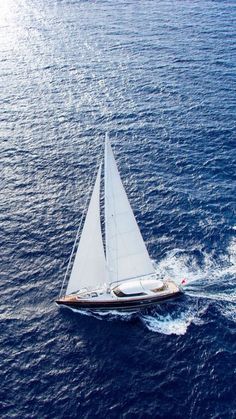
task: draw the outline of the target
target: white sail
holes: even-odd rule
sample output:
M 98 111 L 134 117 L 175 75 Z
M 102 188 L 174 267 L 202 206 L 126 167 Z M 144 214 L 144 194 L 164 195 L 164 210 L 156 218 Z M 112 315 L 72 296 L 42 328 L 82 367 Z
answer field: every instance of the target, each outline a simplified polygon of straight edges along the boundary
M 154 268 L 134 216 L 121 180 L 111 147 L 107 137 L 106 141 L 105 160 L 105 226 L 106 248 L 106 255 L 109 279 L 110 283 L 126 279 L 137 277 L 154 273 Z
M 70 294 L 83 288 L 94 289 L 103 284 L 106 280 L 106 276 L 107 272 L 106 267 L 106 263 L 102 239 L 100 217 L 100 194 L 101 172 L 101 165 L 100 165 L 87 213 L 78 247 L 73 266 L 67 289 L 66 294 Z

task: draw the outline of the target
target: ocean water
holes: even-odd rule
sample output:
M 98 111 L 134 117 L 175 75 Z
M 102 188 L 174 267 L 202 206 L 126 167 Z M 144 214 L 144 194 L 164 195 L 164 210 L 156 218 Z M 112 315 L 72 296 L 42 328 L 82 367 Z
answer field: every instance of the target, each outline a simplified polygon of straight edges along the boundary
M 234 1 L 187 0 L 97 1 L 61 0 L 0 0 L 1 174 L 1 243 L 0 416 L 5 419 L 82 418 L 197 418 L 232 419 L 236 417 L 235 393 L 236 345 L 235 313 L 236 291 L 235 283 L 236 271 L 235 167 L 236 157 L 235 135 L 236 99 L 235 57 L 236 5 Z M 102 151 L 105 131 L 108 131 L 123 181 L 149 251 L 158 272 L 179 282 L 187 278 L 184 298 L 141 314 L 93 316 L 58 308 L 55 303 L 88 194 L 88 186 Z

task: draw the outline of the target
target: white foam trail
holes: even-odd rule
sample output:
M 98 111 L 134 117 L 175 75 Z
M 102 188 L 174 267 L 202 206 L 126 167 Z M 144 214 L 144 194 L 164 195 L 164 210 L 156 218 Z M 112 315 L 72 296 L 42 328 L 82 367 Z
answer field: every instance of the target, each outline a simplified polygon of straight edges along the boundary
M 170 252 L 167 255 L 164 259 L 157 264 L 155 264 L 156 271 L 158 275 L 162 276 L 162 277 L 174 280 L 177 284 L 181 284 L 183 279 L 187 279 L 187 283 L 201 279 L 204 275 L 201 269 L 197 265 L 197 263 L 193 260 L 190 266 L 186 250 L 180 249 L 175 249 Z
M 79 314 L 93 317 L 99 320 L 105 319 L 109 321 L 116 320 L 129 321 L 133 315 L 136 315 L 141 321 L 147 329 L 151 331 L 169 335 L 173 334 L 178 335 L 182 335 L 186 333 L 188 327 L 194 319 L 194 313 L 181 313 L 176 317 L 172 315 L 168 314 L 164 316 L 156 314 L 154 315 L 147 315 L 135 313 L 121 313 L 116 311 L 102 312 L 93 312 L 78 310 L 73 308 L 69 308 L 74 312 Z
M 133 315 L 136 314 L 137 316 L 137 312 L 120 312 L 115 310 L 105 311 L 97 311 L 81 310 L 69 307 L 66 308 L 68 308 L 72 311 L 79 314 L 97 318 L 97 319 L 102 320 L 103 318 L 107 318 L 107 320 L 111 320 L 118 319 L 118 318 L 122 320 L 130 320 Z
M 109 311 L 105 311 L 107 312 L 101 311 L 91 312 L 92 315 L 98 318 L 99 317 L 100 319 L 105 318 L 106 318 L 109 320 L 119 319 L 122 320 L 126 321 L 130 320 L 133 316 L 133 315 L 137 315 L 137 312 L 120 312 L 115 310 L 111 310 Z
M 168 335 L 174 334 L 177 335 L 184 335 L 186 332 L 188 327 L 191 323 L 193 319 L 193 317 L 192 316 L 186 317 L 183 315 L 175 318 L 169 315 L 168 315 L 164 317 L 158 317 L 146 315 L 141 319 L 147 328 L 152 331 Z
M 216 262 L 214 258 L 209 254 L 203 253 L 201 249 L 188 249 L 188 251 L 181 249 L 175 249 L 167 254 L 165 258 L 156 265 L 156 270 L 159 275 L 165 278 L 169 278 L 180 284 L 183 278 L 187 279 L 184 288 L 185 294 L 191 297 L 213 300 L 219 303 L 219 308 L 222 314 L 232 320 L 236 321 L 235 301 L 236 303 L 236 291 L 233 279 L 236 272 L 236 240 L 232 239 L 224 256 Z M 142 317 L 142 321 L 148 329 L 158 333 L 182 335 L 185 334 L 191 322 L 201 324 L 201 315 L 203 311 L 197 311 L 190 307 L 190 311 L 178 314 L 162 316 L 157 314 L 151 316 L 149 315 Z M 201 256 L 202 261 L 201 268 L 198 264 L 197 258 L 191 257 L 189 252 L 198 251 Z M 192 306 L 193 302 L 188 302 Z M 205 305 L 206 310 L 209 305 Z M 223 286 L 224 291 L 220 290 Z M 224 303 L 223 307 L 220 303 Z M 206 287 L 211 289 L 205 289 Z
M 214 282 L 214 281 L 227 276 L 231 276 L 236 274 L 236 239 L 232 239 L 224 256 L 222 256 L 216 263 L 215 259 L 208 254 L 203 252 L 200 248 L 188 249 L 189 250 L 181 249 L 175 249 L 168 253 L 166 257 L 156 265 L 156 270 L 159 275 L 168 278 L 173 279 L 177 284 L 181 284 L 182 279 L 186 279 L 188 284 L 201 281 Z M 190 256 L 188 252 L 194 251 L 198 251 L 203 260 L 202 267 L 199 266 L 196 258 Z
M 185 293 L 190 296 L 192 297 L 208 299 L 218 301 L 230 302 L 231 303 L 236 302 L 236 296 L 235 294 L 217 293 L 212 293 L 202 292 L 192 293 L 187 290 L 186 289 Z
M 192 303 L 191 307 L 187 310 L 180 307 L 176 307 L 175 313 L 171 314 L 169 313 L 165 314 L 161 314 L 155 313 L 152 315 L 143 315 L 141 320 L 146 327 L 151 331 L 163 334 L 170 335 L 184 335 L 189 327 L 192 323 L 196 325 L 201 325 L 205 322 L 202 320 L 202 316 L 207 310 L 209 305 L 206 305 L 201 308 L 200 309 L 198 304 Z

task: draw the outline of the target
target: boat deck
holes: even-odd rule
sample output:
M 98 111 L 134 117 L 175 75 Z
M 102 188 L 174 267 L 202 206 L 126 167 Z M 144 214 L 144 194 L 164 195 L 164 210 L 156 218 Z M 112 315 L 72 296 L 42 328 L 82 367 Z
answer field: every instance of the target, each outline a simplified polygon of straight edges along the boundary
M 103 303 L 121 302 L 119 303 L 130 301 L 137 301 L 137 295 L 132 296 L 130 295 L 120 297 L 114 294 L 115 293 L 111 290 L 108 292 L 100 289 L 94 291 L 88 292 L 83 292 L 67 295 L 61 298 L 57 302 L 62 303 L 71 303 L 82 302 L 87 303 L 91 302 L 96 303 Z M 157 297 L 161 297 L 170 296 L 180 292 L 180 288 L 172 281 L 165 281 L 163 289 L 157 289 L 151 290 L 145 289 L 145 292 L 139 299 L 143 300 Z

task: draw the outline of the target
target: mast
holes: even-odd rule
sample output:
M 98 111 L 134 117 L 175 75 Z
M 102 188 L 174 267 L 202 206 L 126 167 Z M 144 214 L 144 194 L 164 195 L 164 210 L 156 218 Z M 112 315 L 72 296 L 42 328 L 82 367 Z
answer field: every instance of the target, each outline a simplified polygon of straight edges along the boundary
M 108 191 L 108 176 L 107 172 L 108 168 L 108 161 L 107 163 L 108 155 L 108 147 L 109 139 L 108 134 L 106 131 L 105 138 L 105 142 L 104 163 L 104 202 L 105 222 L 105 251 L 106 257 L 107 269 L 108 283 L 110 282 L 109 279 L 109 261 L 108 240 L 108 223 L 107 221 L 109 217 L 108 208 L 108 195 L 107 197 Z

